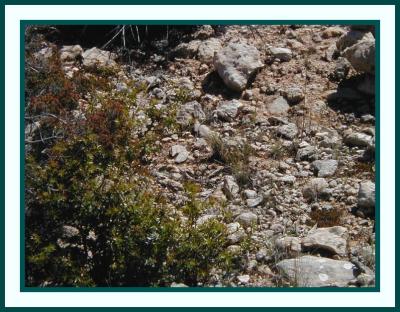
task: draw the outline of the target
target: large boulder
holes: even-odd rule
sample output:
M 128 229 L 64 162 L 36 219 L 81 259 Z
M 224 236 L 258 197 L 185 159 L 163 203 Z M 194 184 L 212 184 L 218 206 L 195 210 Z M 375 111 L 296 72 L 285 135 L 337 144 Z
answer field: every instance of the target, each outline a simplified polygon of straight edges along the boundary
M 312 163 L 312 166 L 314 170 L 314 173 L 319 177 L 325 177 L 333 175 L 335 173 L 338 166 L 338 161 L 333 159 L 329 159 L 331 160 L 317 160 Z
M 309 233 L 302 241 L 302 246 L 307 250 L 323 250 L 333 254 L 337 254 L 341 256 L 345 256 L 346 254 L 347 241 L 346 240 L 347 232 L 346 228 L 339 226 L 333 226 L 335 227 L 321 228 L 317 229 Z
M 263 66 L 259 51 L 253 46 L 243 43 L 231 43 L 224 48 L 217 52 L 214 56 L 214 67 L 224 82 L 226 86 L 235 91 L 239 92 L 246 88 L 249 79 L 255 72 L 255 71 Z
M 83 65 L 89 67 L 95 66 L 106 67 L 112 67 L 116 65 L 115 59 L 117 58 L 117 55 L 108 51 L 103 50 L 96 48 L 98 47 L 94 47 L 92 48 L 84 51 L 82 55 L 83 59 Z
M 375 73 L 375 38 L 370 40 L 362 40 L 348 48 L 342 53 L 347 59 L 356 71 L 368 73 L 373 74 Z
M 200 40 L 194 40 L 187 43 L 181 43 L 174 48 L 171 53 L 174 57 L 187 58 L 192 58 L 198 53 L 198 49 L 201 42 Z
M 343 51 L 347 48 L 363 40 L 374 40 L 372 33 L 368 32 L 366 33 L 362 31 L 352 30 L 351 30 L 339 38 L 340 39 L 336 42 L 336 46 L 339 51 Z
M 352 263 L 347 261 L 333 260 L 328 258 L 311 256 L 303 256 L 299 258 L 289 259 L 281 261 L 276 265 L 278 269 L 291 283 L 298 287 L 344 287 L 346 286 L 355 279 L 356 268 Z
M 201 62 L 206 63 L 212 63 L 214 56 L 215 52 L 218 52 L 222 47 L 220 40 L 219 40 L 215 38 L 210 38 L 210 39 L 203 41 L 198 47 L 198 58 Z
M 79 45 L 71 45 L 67 46 L 63 46 L 60 50 L 60 60 L 63 62 L 72 61 L 76 61 L 78 58 L 82 56 L 83 50 L 81 46 Z

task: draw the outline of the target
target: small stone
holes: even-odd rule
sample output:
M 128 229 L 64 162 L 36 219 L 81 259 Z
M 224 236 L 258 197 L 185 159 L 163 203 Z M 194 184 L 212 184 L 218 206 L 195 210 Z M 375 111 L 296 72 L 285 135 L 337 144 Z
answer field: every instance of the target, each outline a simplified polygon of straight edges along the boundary
M 246 212 L 241 214 L 234 220 L 239 223 L 244 227 L 250 227 L 256 224 L 258 219 L 257 215 L 251 212 Z
M 371 146 L 373 141 L 371 136 L 367 135 L 367 134 L 355 132 L 352 132 L 345 135 L 344 139 L 344 143 L 350 146 L 365 147 Z
M 339 27 L 329 27 L 322 32 L 322 36 L 325 40 L 326 39 L 334 37 L 338 37 L 344 34 L 345 32 L 346 31 Z
M 241 254 L 242 250 L 242 248 L 238 245 L 231 245 L 227 247 L 227 251 L 232 255 L 237 256 Z
M 313 167 L 315 172 L 318 177 L 325 177 L 333 175 L 336 172 L 338 164 L 337 160 L 330 159 L 332 160 L 317 160 L 312 163 L 312 167 Z
M 170 154 L 173 157 L 175 157 L 175 162 L 177 163 L 181 163 L 186 161 L 189 155 L 189 153 L 184 146 L 180 145 L 174 145 L 171 147 Z
M 275 242 L 275 246 L 280 250 L 286 252 L 292 252 L 296 253 L 301 252 L 301 242 L 299 238 L 295 237 L 285 237 L 281 238 L 278 238 Z
M 263 198 L 262 196 L 258 196 L 254 198 L 250 198 L 246 200 L 247 206 L 250 208 L 256 207 L 257 206 L 263 202 Z
M 223 189 L 226 196 L 230 199 L 232 199 L 238 196 L 240 188 L 236 182 L 235 178 L 232 176 L 225 176 L 224 180 Z
M 217 106 L 217 108 L 214 113 L 220 119 L 225 121 L 229 121 L 236 117 L 238 110 L 242 105 L 240 101 L 236 100 L 232 100 L 228 101 L 225 101 L 221 103 Z
M 296 160 L 301 161 L 309 160 L 314 156 L 316 152 L 316 148 L 313 146 L 309 145 L 302 148 L 298 149 L 296 156 Z
M 272 230 L 274 234 L 283 233 L 285 229 L 283 225 L 276 223 L 278 224 L 275 224 L 271 225 L 270 230 Z
M 247 199 L 253 199 L 257 197 L 257 192 L 253 190 L 248 190 L 248 189 L 244 191 L 244 193 Z
M 289 140 L 293 140 L 296 136 L 298 134 L 298 130 L 296 125 L 294 123 L 290 123 L 286 125 L 283 125 L 277 128 L 277 134 Z
M 279 97 L 272 102 L 267 104 L 266 107 L 267 112 L 272 115 L 281 116 L 286 116 L 290 107 L 286 100 L 282 97 Z
M 302 89 L 298 87 L 292 87 L 290 88 L 289 88 L 283 92 L 283 95 L 290 104 L 297 104 L 303 100 L 304 98 L 305 97 Z
M 183 283 L 179 283 L 173 282 L 170 287 L 177 288 L 181 288 L 190 287 L 188 286 L 187 285 Z
M 116 64 L 115 60 L 117 57 L 117 55 L 108 51 L 102 50 L 95 47 L 92 48 L 87 50 L 86 50 L 82 53 L 83 61 L 83 65 L 87 67 L 96 66 L 107 67 L 111 67 L 116 66 Z
M 181 124 L 182 125 L 188 125 L 197 120 L 201 121 L 205 119 L 205 114 L 200 104 L 196 101 L 192 101 L 184 104 L 178 111 L 176 119 L 177 119 L 177 123 Z
M 79 236 L 80 232 L 78 229 L 72 226 L 67 225 L 63 225 L 65 226 L 62 226 L 62 237 L 65 238 L 71 238 Z
M 322 197 L 323 198 L 327 196 L 327 190 L 329 186 L 325 179 L 323 178 L 313 178 L 303 189 L 303 195 L 305 199 L 310 200 L 317 200 L 317 199 Z
M 374 213 L 375 207 L 375 185 L 373 182 L 369 181 L 365 181 L 361 183 L 360 182 L 360 186 L 358 194 L 358 207 L 362 212 L 366 214 L 370 214 Z
M 267 250 L 265 249 L 260 249 L 256 254 L 256 260 L 260 262 L 264 260 L 265 260 L 265 259 L 267 256 Z
M 278 59 L 282 61 L 290 61 L 292 58 L 292 52 L 290 49 L 284 48 L 274 47 L 268 48 L 271 55 L 274 59 Z
M 250 279 L 250 276 L 248 275 L 239 275 L 241 276 L 237 276 L 237 279 L 240 284 L 244 284 L 244 285 L 249 283 Z

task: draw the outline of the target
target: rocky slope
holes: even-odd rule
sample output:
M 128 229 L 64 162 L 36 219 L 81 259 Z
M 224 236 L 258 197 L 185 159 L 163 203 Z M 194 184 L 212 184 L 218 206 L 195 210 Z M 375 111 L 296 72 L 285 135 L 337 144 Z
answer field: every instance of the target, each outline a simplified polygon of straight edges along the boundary
M 65 72 L 69 78 L 91 65 L 107 68 L 118 67 L 118 79 L 113 79 L 114 92 L 125 93 L 134 84 L 146 86 L 138 93 L 134 115 L 142 120 L 142 131 L 146 132 L 157 126 L 156 116 L 173 112 L 171 123 L 178 127 L 168 129 L 152 143 L 158 150 L 145 158 L 146 168 L 154 179 L 154 190 L 161 191 L 176 209 L 187 200 L 183 183 L 190 181 L 200 185 L 198 200 L 221 203 L 204 208 L 198 223 L 216 219 L 225 223 L 229 233 L 227 250 L 240 256 L 241 267 L 228 277 L 216 269 L 207 286 L 316 286 L 374 286 L 375 254 L 375 102 L 374 77 L 375 39 L 370 27 L 328 26 L 249 26 L 232 25 L 220 27 L 202 26 L 177 46 L 166 46 L 158 51 L 153 50 L 147 61 L 129 65 L 119 62 L 117 55 L 95 48 L 83 51 L 80 46 L 62 46 L 60 52 Z M 36 58 L 45 58 L 52 46 L 47 46 L 37 51 Z M 33 127 L 31 123 L 25 132 L 28 138 Z M 244 240 L 251 246 L 242 253 Z M 184 101 L 176 106 L 178 97 Z M 175 282 L 174 286 L 185 286 Z

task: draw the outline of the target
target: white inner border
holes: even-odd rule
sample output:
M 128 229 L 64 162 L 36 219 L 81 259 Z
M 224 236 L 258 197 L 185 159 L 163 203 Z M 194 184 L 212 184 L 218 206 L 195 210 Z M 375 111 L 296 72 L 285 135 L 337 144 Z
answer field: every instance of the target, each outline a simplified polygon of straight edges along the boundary
M 350 306 L 395 306 L 395 259 L 394 255 L 395 221 L 395 190 L 395 151 L 394 138 L 395 130 L 395 6 L 345 6 L 341 5 L 307 6 L 119 6 L 51 6 L 5 5 L 5 42 L 6 74 L 5 91 L 6 95 L 5 108 L 5 231 L 6 307 L 85 306 L 99 307 L 148 306 L 277 306 L 297 307 L 304 306 Z M 19 120 L 20 94 L 19 90 L 20 20 L 42 20 L 40 19 L 63 20 L 69 19 L 96 20 L 214 20 L 249 20 L 253 19 L 268 20 L 313 20 L 364 19 L 381 21 L 381 153 L 383 160 L 381 167 L 381 293 L 289 293 L 281 292 L 233 293 L 223 292 L 207 293 L 203 292 L 187 293 L 118 293 L 114 292 L 102 293 L 20 293 L 20 256 L 19 247 L 20 231 L 19 160 L 20 156 L 19 139 Z

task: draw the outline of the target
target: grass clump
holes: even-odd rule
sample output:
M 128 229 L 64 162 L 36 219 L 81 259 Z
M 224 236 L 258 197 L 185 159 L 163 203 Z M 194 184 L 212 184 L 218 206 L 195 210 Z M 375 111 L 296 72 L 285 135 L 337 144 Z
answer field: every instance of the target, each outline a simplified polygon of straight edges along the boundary
M 254 150 L 251 145 L 247 143 L 231 145 L 229 144 L 217 135 L 212 135 L 207 138 L 208 142 L 212 149 L 211 160 L 217 161 L 222 163 L 227 166 L 227 167 L 230 172 L 235 178 L 237 182 L 240 186 L 245 186 L 251 183 L 251 178 L 252 172 L 249 163 L 249 158 L 254 154 Z

